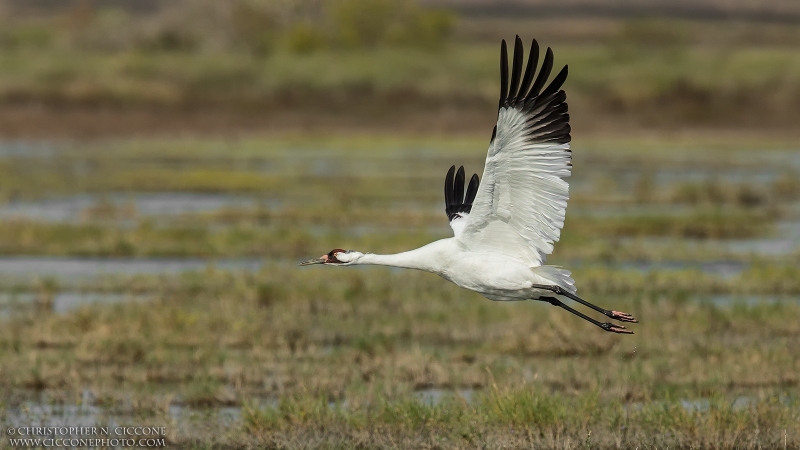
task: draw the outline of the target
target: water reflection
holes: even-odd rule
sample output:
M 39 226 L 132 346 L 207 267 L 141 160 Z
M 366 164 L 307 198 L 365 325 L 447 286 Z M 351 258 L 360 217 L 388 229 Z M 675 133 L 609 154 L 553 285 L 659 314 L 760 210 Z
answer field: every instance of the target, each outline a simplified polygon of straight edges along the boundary
M 439 404 L 447 398 L 455 398 L 460 397 L 469 404 L 472 403 L 474 395 L 476 391 L 470 388 L 464 389 L 452 390 L 436 388 L 431 388 L 415 391 L 414 396 L 423 403 L 430 405 L 435 405 Z
M 751 295 L 729 294 L 718 294 L 709 296 L 697 297 L 697 302 L 711 304 L 718 307 L 729 307 L 737 305 L 743 305 L 749 307 L 761 305 L 771 305 L 793 303 L 800 303 L 800 296 L 794 295 Z
M 106 426 L 110 428 L 140 424 L 151 426 L 152 419 L 144 419 L 133 412 L 127 413 L 113 412 L 92 404 L 91 395 L 84 391 L 83 397 L 89 400 L 74 404 L 47 403 L 46 401 L 26 401 L 14 407 L 10 407 L 0 412 L 0 417 L 5 425 L 15 427 L 97 427 Z M 243 412 L 240 407 L 195 408 L 179 405 L 171 404 L 164 413 L 176 424 L 184 424 L 199 420 L 206 421 L 210 419 L 214 420 L 218 425 L 229 426 L 239 421 Z M 87 436 L 75 435 L 71 437 L 82 438 Z M 59 437 L 69 437 L 69 435 L 59 435 Z
M 7 318 L 14 312 L 29 310 L 34 307 L 40 310 L 45 309 L 60 314 L 64 314 L 76 310 L 85 305 L 110 304 L 132 301 L 138 302 L 151 300 L 152 296 L 135 294 L 104 293 L 61 292 L 56 294 L 24 292 L 20 293 L 0 293 L 0 318 Z
M 13 277 L 49 277 L 58 278 L 91 277 L 115 274 L 136 275 L 171 274 L 205 270 L 211 267 L 222 270 L 234 270 L 257 271 L 261 269 L 265 262 L 263 258 L 248 258 L 209 260 L 200 258 L 168 259 L 151 258 L 147 259 L 123 259 L 56 257 L 21 257 L 0 257 L 0 274 Z
M 87 194 L 33 201 L 16 201 L 0 206 L 0 219 L 23 219 L 47 222 L 76 222 L 94 218 L 129 219 L 140 217 L 172 216 L 186 214 L 212 212 L 227 208 L 240 208 L 275 207 L 279 202 L 275 200 L 265 200 L 250 196 L 226 194 L 215 194 L 180 192 L 161 192 L 159 193 L 114 193 L 101 195 Z

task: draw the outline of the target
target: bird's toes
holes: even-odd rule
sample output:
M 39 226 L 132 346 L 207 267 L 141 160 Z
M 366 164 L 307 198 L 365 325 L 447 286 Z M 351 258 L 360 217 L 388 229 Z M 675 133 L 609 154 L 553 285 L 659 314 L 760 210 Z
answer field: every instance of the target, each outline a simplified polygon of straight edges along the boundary
M 611 311 L 611 315 L 609 317 L 623 322 L 638 323 L 638 320 L 636 319 L 631 315 L 630 314 L 618 311 Z
M 602 328 L 607 331 L 622 334 L 634 334 L 634 332 L 621 325 L 614 324 L 609 322 L 602 324 Z

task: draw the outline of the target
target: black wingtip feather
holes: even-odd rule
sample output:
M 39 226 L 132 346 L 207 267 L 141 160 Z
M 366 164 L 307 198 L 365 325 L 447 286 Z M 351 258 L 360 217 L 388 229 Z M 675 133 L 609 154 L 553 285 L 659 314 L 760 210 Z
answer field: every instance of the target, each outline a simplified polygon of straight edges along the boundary
M 510 87 L 508 94 L 508 102 L 512 104 L 514 100 L 518 95 L 518 91 L 520 79 L 522 74 L 523 56 L 523 46 L 520 38 L 517 34 L 515 41 Z
M 475 199 L 478 190 L 479 184 L 479 177 L 476 173 L 471 178 L 469 183 L 464 201 L 464 203 L 471 206 Z
M 515 108 L 526 115 L 526 135 L 531 142 L 542 143 L 567 143 L 571 141 L 569 119 L 567 112 L 566 95 L 561 89 L 568 75 L 568 65 L 562 68 L 549 84 L 547 83 L 552 71 L 554 58 L 552 49 L 548 47 L 537 74 L 540 51 L 539 43 L 533 38 L 524 75 L 521 70 L 524 60 L 524 51 L 521 39 L 516 35 L 511 73 L 509 78 L 508 48 L 505 39 L 501 44 L 501 92 L 499 108 Z M 498 131 L 495 125 L 490 143 L 495 141 Z
M 568 73 L 568 67 L 566 64 L 551 82 L 549 86 L 542 92 L 541 96 L 544 97 L 551 94 L 555 93 L 559 90 L 566 80 Z
M 517 97 L 525 98 L 526 97 L 538 65 L 539 51 L 538 42 L 533 38 L 531 45 L 528 61 L 523 79 L 517 95 Z
M 456 174 L 454 188 L 454 201 L 458 204 L 463 203 L 464 197 L 465 171 L 463 166 L 460 166 Z
M 508 88 L 508 58 L 506 41 L 502 39 L 501 50 L 501 60 L 500 64 L 501 74 L 501 80 L 500 103 L 501 107 L 505 102 L 507 98 Z
M 445 201 L 446 209 L 449 209 L 454 203 L 453 196 L 454 198 L 453 189 L 454 182 L 455 164 L 448 170 L 446 177 L 444 189 L 445 197 Z
M 528 98 L 539 96 L 540 92 L 547 80 L 552 69 L 553 61 L 553 54 L 552 49 L 548 47 L 539 73 L 532 87 L 527 96 Z
M 447 174 L 445 182 L 445 211 L 448 217 L 451 221 L 458 216 L 459 213 L 469 213 L 478 190 L 480 181 L 477 174 L 473 174 L 467 187 L 466 196 L 464 192 L 465 184 L 465 172 L 462 165 L 456 173 L 455 166 L 452 166 Z

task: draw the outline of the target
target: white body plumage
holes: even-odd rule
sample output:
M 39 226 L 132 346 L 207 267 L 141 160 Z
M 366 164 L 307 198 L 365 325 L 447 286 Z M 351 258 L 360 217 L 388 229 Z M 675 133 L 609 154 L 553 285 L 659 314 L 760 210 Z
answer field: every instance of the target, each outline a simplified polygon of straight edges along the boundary
M 392 255 L 378 255 L 351 251 L 338 254 L 337 257 L 341 262 L 340 266 L 369 264 L 422 270 L 436 274 L 460 287 L 474 291 L 491 300 L 506 301 L 537 299 L 542 296 L 553 295 L 552 291 L 533 288 L 534 285 L 549 285 L 560 284 L 557 277 L 548 272 L 549 267 L 532 267 L 522 259 L 495 252 L 473 252 L 456 237 L 436 241 L 414 250 Z M 572 287 L 567 284 L 566 289 Z

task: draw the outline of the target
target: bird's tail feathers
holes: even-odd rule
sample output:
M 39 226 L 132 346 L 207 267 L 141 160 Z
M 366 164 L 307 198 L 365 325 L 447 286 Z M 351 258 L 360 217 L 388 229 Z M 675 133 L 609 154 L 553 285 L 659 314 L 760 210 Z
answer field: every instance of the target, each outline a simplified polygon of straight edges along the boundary
M 536 274 L 551 281 L 566 290 L 572 294 L 576 293 L 577 289 L 574 281 L 571 277 L 571 272 L 558 266 L 539 266 L 532 269 Z

